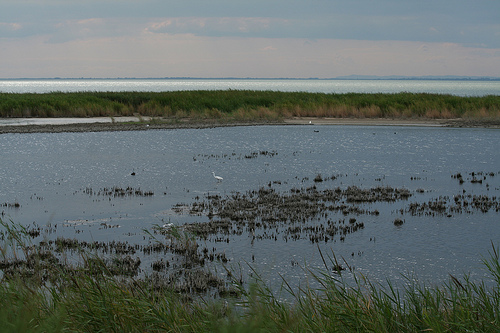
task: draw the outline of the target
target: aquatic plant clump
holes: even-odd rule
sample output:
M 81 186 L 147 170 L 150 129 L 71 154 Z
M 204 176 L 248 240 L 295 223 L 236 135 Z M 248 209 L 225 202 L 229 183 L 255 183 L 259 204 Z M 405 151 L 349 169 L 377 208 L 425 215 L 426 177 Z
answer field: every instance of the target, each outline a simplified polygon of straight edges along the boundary
M 491 257 L 482 262 L 490 274 L 489 278 L 481 281 L 450 276 L 448 280 L 433 286 L 422 284 L 412 276 L 406 276 L 403 285 L 387 281 L 383 284 L 371 282 L 343 257 L 338 261 L 332 248 L 331 255 L 323 255 L 321 244 L 345 240 L 351 234 L 365 229 L 364 216 L 383 216 L 376 208 L 389 204 L 397 204 L 401 209 L 392 211 L 397 215 L 385 220 L 393 229 L 404 230 L 412 221 L 405 214 L 413 216 L 431 216 L 498 212 L 499 202 L 497 196 L 479 195 L 462 191 L 454 195 L 429 198 L 425 189 L 410 190 L 404 187 L 374 186 L 365 188 L 353 185 L 342 187 L 328 185 L 340 176 L 303 177 L 302 182 L 311 180 L 311 186 L 277 190 L 287 183 L 275 181 L 254 190 L 225 194 L 215 192 L 194 198 L 194 203 L 174 207 L 177 213 L 203 217 L 203 221 L 178 225 L 169 221 L 144 230 L 144 243 L 131 243 L 120 241 L 93 241 L 54 236 L 55 225 L 40 226 L 35 223 L 24 226 L 0 220 L 0 296 L 8 306 L 0 308 L 0 319 L 18 331 L 138 331 L 230 331 L 247 329 L 251 331 L 325 331 L 340 332 L 363 331 L 386 332 L 452 331 L 477 330 L 487 332 L 498 332 L 500 313 L 500 267 L 497 247 L 492 245 Z M 299 286 L 282 275 L 281 288 L 268 286 L 268 277 L 263 278 L 252 265 L 237 261 L 225 253 L 228 244 L 244 234 L 252 244 L 265 239 L 286 242 L 307 242 L 314 245 L 324 266 L 320 269 L 292 262 L 294 269 L 301 269 L 307 276 L 308 284 Z M 497 172 L 454 173 L 451 178 L 460 186 L 468 182 L 475 187 L 486 187 Z M 111 199 L 118 193 L 133 196 L 147 196 L 138 188 L 113 187 L 95 190 L 88 188 L 79 191 L 91 197 Z M 95 224 L 100 230 L 119 226 L 100 221 Z M 241 265 L 249 266 L 250 274 L 242 274 Z M 66 221 L 61 227 L 75 227 Z
M 311 279 L 318 282 L 319 288 L 304 287 L 295 291 L 285 279 L 281 290 L 273 291 L 254 269 L 255 281 L 245 289 L 233 271 L 227 270 L 235 288 L 221 295 L 225 298 L 210 301 L 192 294 L 221 283 L 219 278 L 204 271 L 196 270 L 189 273 L 178 271 L 167 280 L 156 274 L 135 278 L 116 278 L 104 259 L 85 251 L 80 252 L 86 266 L 73 269 L 57 260 L 54 255 L 39 246 L 35 248 L 28 244 L 24 227 L 0 221 L 3 229 L 0 246 L 0 297 L 4 305 L 0 308 L 0 318 L 4 326 L 14 331 L 38 331 L 51 332 L 60 331 L 89 332 L 95 331 L 152 332 L 172 331 L 177 332 L 238 331 L 348 332 L 357 331 L 384 332 L 462 331 L 498 332 L 500 326 L 500 258 L 497 247 L 493 243 L 489 258 L 483 259 L 483 264 L 489 273 L 492 283 L 474 282 L 466 275 L 460 279 L 452 275 L 446 283 L 431 287 L 406 276 L 408 284 L 403 290 L 395 289 L 391 282 L 384 286 L 372 283 L 362 275 L 352 273 L 356 277 L 354 283 L 346 283 L 342 272 L 351 268 L 339 265 L 334 253 L 328 257 L 319 252 L 324 264 L 324 270 L 307 270 Z M 5 263 L 14 263 L 16 258 L 23 269 L 9 270 Z M 285 293 L 292 298 L 286 302 L 279 296 Z M 135 260 L 127 259 L 133 265 Z M 115 267 L 122 265 L 115 262 Z
M 127 281 L 138 279 L 146 279 L 151 283 L 150 287 L 157 289 L 167 289 L 173 292 L 184 293 L 219 294 L 237 294 L 229 282 L 217 276 L 205 266 L 205 260 L 227 262 L 223 253 L 217 253 L 216 249 L 199 251 L 199 245 L 193 236 L 172 226 L 164 227 L 157 226 L 151 230 L 143 230 L 149 239 L 146 245 L 132 244 L 119 241 L 85 241 L 72 238 L 57 237 L 55 240 L 46 238 L 47 234 L 51 232 L 51 227 L 45 228 L 33 225 L 27 227 L 0 220 L 0 278 L 8 280 L 20 278 L 27 284 L 36 286 L 45 284 L 56 285 L 60 283 L 61 273 L 76 276 L 82 275 L 97 278 L 103 276 Z M 142 263 L 154 255 L 160 255 L 161 259 L 151 263 L 151 271 Z M 164 238 L 158 238 L 161 234 Z
M 279 237 L 286 241 L 290 240 L 309 239 L 312 243 L 333 241 L 336 235 L 342 242 L 347 235 L 364 228 L 364 223 L 353 217 L 337 219 L 330 218 L 329 213 L 338 212 L 345 216 L 352 214 L 357 215 L 365 214 L 370 215 L 379 215 L 378 209 L 361 208 L 359 204 L 379 202 L 392 202 L 406 200 L 412 195 L 408 189 L 385 186 L 379 186 L 367 189 L 351 186 L 345 189 L 338 188 L 319 190 L 316 185 L 306 188 L 294 188 L 285 192 L 279 192 L 270 187 L 262 187 L 257 190 L 234 194 L 224 197 L 217 195 L 207 195 L 205 200 L 196 201 L 184 210 L 192 214 L 201 214 L 206 215 L 210 218 L 210 222 L 188 223 L 182 227 L 201 238 L 206 238 L 210 235 L 220 234 L 225 235 L 241 235 L 244 231 L 252 234 L 254 239 L 270 239 Z M 274 233 L 267 233 L 266 229 L 274 229 Z M 178 206 L 177 211 L 181 213 L 182 209 Z
M 95 196 L 116 197 L 131 197 L 129 196 L 143 197 L 154 196 L 154 191 L 144 191 L 139 188 L 135 188 L 129 187 L 124 188 L 116 186 L 109 188 L 102 188 L 98 190 L 94 190 L 93 188 L 87 187 L 80 191 L 90 196 Z

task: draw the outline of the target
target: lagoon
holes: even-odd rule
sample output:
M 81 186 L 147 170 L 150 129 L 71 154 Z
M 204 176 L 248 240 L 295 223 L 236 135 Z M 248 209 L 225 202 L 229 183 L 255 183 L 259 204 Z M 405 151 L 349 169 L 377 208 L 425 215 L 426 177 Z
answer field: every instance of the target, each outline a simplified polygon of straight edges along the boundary
M 303 227 L 325 224 L 327 220 L 348 222 L 352 217 L 365 226 L 341 239 L 339 234 L 316 244 L 303 232 L 295 241 L 285 237 L 289 228 L 296 222 L 270 229 L 255 230 L 253 234 L 246 229 L 241 233 L 199 239 L 199 245 L 225 254 L 229 266 L 247 262 L 264 275 L 279 282 L 279 274 L 291 280 L 304 278 L 303 267 L 321 269 L 323 265 L 317 250 L 343 258 L 359 272 L 377 281 L 391 280 L 402 281 L 401 273 L 413 273 L 422 280 L 437 284 L 446 280 L 449 274 L 460 276 L 465 272 L 478 279 L 485 276 L 480 257 L 487 257 L 492 241 L 497 247 L 500 236 L 499 214 L 500 168 L 500 130 L 432 127 L 364 126 L 284 126 L 271 125 L 194 129 L 121 132 L 0 134 L 0 151 L 2 170 L 0 177 L 2 220 L 10 219 L 25 226 L 50 226 L 51 233 L 42 237 L 64 237 L 106 242 L 119 241 L 135 244 L 148 243 L 144 230 L 160 225 L 210 222 L 208 210 L 189 214 L 193 203 L 212 203 L 210 196 L 226 198 L 265 188 L 289 195 L 290 191 L 314 187 L 318 190 L 386 187 L 409 190 L 411 197 L 391 202 L 363 202 L 352 204 L 360 211 L 332 211 L 304 222 Z M 445 214 L 428 208 L 421 214 L 411 214 L 411 204 L 422 206 L 442 200 L 447 208 Z M 487 198 L 492 207 L 484 211 L 471 207 L 474 197 Z M 143 269 L 147 272 L 152 262 L 164 256 L 158 253 L 143 259 Z M 452 210 L 457 197 L 470 203 L 466 210 Z M 108 192 L 113 188 L 132 189 L 134 194 L 116 196 Z M 402 226 L 393 225 L 397 217 L 405 221 Z M 211 171 L 225 178 L 217 183 Z M 320 182 L 314 180 L 319 174 L 325 180 Z M 379 214 L 368 214 L 376 210 Z

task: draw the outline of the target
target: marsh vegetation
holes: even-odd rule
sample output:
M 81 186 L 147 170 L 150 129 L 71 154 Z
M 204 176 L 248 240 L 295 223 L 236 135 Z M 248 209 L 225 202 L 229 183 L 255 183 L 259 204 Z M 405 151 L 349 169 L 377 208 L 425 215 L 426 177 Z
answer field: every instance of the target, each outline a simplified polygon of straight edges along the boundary
M 390 282 L 385 286 L 373 283 L 357 273 L 354 283 L 346 283 L 342 275 L 351 268 L 346 261 L 340 265 L 334 253 L 330 255 L 320 253 L 325 267 L 320 271 L 304 269 L 320 287 L 293 289 L 284 279 L 280 290 L 273 290 L 257 275 L 247 287 L 228 270 L 229 283 L 234 291 L 217 300 L 188 294 L 171 286 L 195 281 L 194 286 L 214 286 L 221 282 L 206 271 L 200 271 L 195 275 L 179 275 L 172 285 L 167 281 L 148 278 L 138 278 L 125 267 L 135 267 L 137 263 L 131 259 L 123 261 L 105 259 L 79 246 L 74 250 L 82 260 L 82 265 L 74 265 L 56 258 L 58 253 L 30 244 L 30 236 L 26 228 L 2 221 L 3 232 L 0 239 L 1 270 L 0 296 L 3 303 L 0 313 L 4 331 L 60 332 L 64 331 L 83 332 L 103 331 L 150 332 L 170 331 L 174 332 L 285 331 L 314 331 L 343 332 L 362 331 L 385 332 L 458 331 L 497 332 L 500 324 L 500 265 L 498 248 L 493 245 L 489 258 L 483 259 L 483 265 L 488 270 L 492 283 L 474 282 L 467 277 L 451 277 L 443 285 L 428 286 L 407 275 L 407 286 L 403 291 L 393 287 Z M 193 245 L 189 238 L 177 237 L 187 252 Z M 285 293 L 292 298 L 293 302 L 284 302 L 281 296 Z
M 58 225 L 39 226 L 35 223 L 25 226 L 0 219 L 0 296 L 7 305 L 0 308 L 0 319 L 12 331 L 138 332 L 143 331 L 203 332 L 256 331 L 323 331 L 340 332 L 363 331 L 386 332 L 455 331 L 478 330 L 482 332 L 496 332 L 500 324 L 500 264 L 498 247 L 492 243 L 489 258 L 483 259 L 483 266 L 489 274 L 481 280 L 450 275 L 448 281 L 432 285 L 423 283 L 411 275 L 404 276 L 404 289 L 389 280 L 384 284 L 372 281 L 358 271 L 343 257 L 337 258 L 335 252 L 323 253 L 318 243 L 342 242 L 353 233 L 364 230 L 363 216 L 380 214 L 374 209 L 366 209 L 366 203 L 405 201 L 423 192 L 387 186 L 318 189 L 316 184 L 332 181 L 341 176 L 316 174 L 311 187 L 293 188 L 287 191 L 276 191 L 273 182 L 256 190 L 225 195 L 211 194 L 198 198 L 190 205 L 179 210 L 194 215 L 207 215 L 210 222 L 189 223 L 179 226 L 169 222 L 143 231 L 146 245 L 117 241 L 86 241 L 73 238 L 51 237 Z M 308 276 L 308 283 L 297 287 L 283 277 L 279 288 L 270 284 L 250 262 L 237 263 L 249 267 L 251 274 L 245 277 L 216 244 L 233 241 L 228 236 L 242 233 L 253 235 L 252 243 L 280 238 L 290 242 L 307 241 L 315 245 L 324 266 L 319 269 L 295 263 Z M 462 194 L 452 197 L 439 197 L 419 203 L 407 202 L 407 213 L 411 215 L 442 216 L 496 212 L 500 209 L 498 197 Z M 85 194 L 112 198 L 125 195 L 150 196 L 141 190 L 115 187 L 97 191 L 90 188 L 83 190 Z M 471 183 L 496 177 L 496 172 L 453 173 L 452 180 Z M 345 218 L 337 220 L 326 219 L 326 212 L 339 211 Z M 405 219 L 387 220 L 398 228 L 404 228 Z M 101 223 L 99 229 L 119 228 L 119 225 Z M 215 270 L 211 263 L 218 263 L 219 271 Z
M 420 169 L 432 168 L 419 150 L 418 159 L 409 159 L 416 167 L 394 184 L 384 179 L 390 172 L 385 164 L 379 173 L 356 175 L 350 174 L 353 162 L 336 150 L 335 159 L 349 161 L 349 169 L 340 166 L 311 168 L 305 177 L 268 176 L 256 186 L 224 189 L 229 184 L 228 169 L 223 174 L 226 182 L 210 184 L 209 190 L 198 193 L 200 178 L 195 178 L 196 186 L 183 179 L 179 183 L 186 195 L 172 201 L 173 209 L 201 221 L 177 225 L 166 219 L 136 237 L 146 241 L 139 243 L 118 240 L 98 241 L 79 233 L 86 232 L 118 234 L 127 221 L 123 219 L 92 219 L 88 209 L 76 219 L 44 226 L 29 222 L 21 226 L 7 220 L 10 213 L 25 212 L 42 201 L 49 207 L 62 198 L 76 197 L 102 209 L 124 203 L 134 207 L 157 199 L 164 200 L 163 209 L 176 186 L 172 180 L 158 185 L 146 182 L 154 172 L 133 163 L 125 165 L 114 179 L 109 172 L 103 183 L 86 184 L 95 175 L 91 172 L 65 188 L 68 192 L 50 201 L 49 193 L 62 191 L 63 175 L 52 186 L 23 197 L 7 197 L 1 201 L 2 221 L 0 240 L 0 296 L 5 305 L 0 310 L 0 319 L 6 331 L 171 331 L 175 332 L 212 331 L 339 331 L 414 332 L 430 330 L 443 331 L 497 331 L 499 326 L 500 274 L 498 246 L 491 246 L 490 257 L 482 261 L 489 275 L 454 275 L 427 285 L 411 275 L 404 276 L 404 284 L 390 280 L 383 284 L 367 278 L 354 260 L 363 256 L 361 247 L 350 250 L 344 258 L 331 245 L 345 245 L 370 228 L 370 219 L 377 218 L 381 228 L 388 226 L 400 233 L 426 221 L 420 217 L 428 217 L 465 234 L 455 217 L 464 216 L 478 225 L 490 219 L 494 221 L 500 210 L 497 164 L 491 163 L 489 171 L 464 172 L 468 169 L 456 161 L 445 176 L 447 180 L 457 186 L 445 193 L 432 191 L 443 182 L 434 174 Z M 303 243 L 317 251 L 317 257 L 323 264 L 320 270 L 298 260 L 289 262 L 295 271 L 302 270 L 310 283 L 297 286 L 289 279 L 283 276 L 280 289 L 258 270 L 259 254 L 249 253 L 246 263 L 223 251 L 226 245 L 242 245 L 238 238 L 240 234 L 259 247 L 264 244 Z M 295 145 L 289 152 L 272 135 L 271 146 L 227 151 L 191 152 L 184 158 L 197 167 L 206 163 L 208 176 L 213 167 L 232 163 L 240 169 L 244 162 L 253 168 L 258 161 L 264 171 L 271 173 L 273 162 L 286 157 L 316 161 L 312 152 Z M 400 140 L 392 129 L 384 132 L 369 131 L 365 144 L 385 135 Z M 183 144 L 188 141 L 177 131 L 167 140 L 161 135 L 163 146 L 171 146 L 177 136 Z M 164 166 L 164 155 L 155 152 L 154 156 L 162 156 L 159 162 L 148 159 L 148 163 Z M 236 268 L 239 264 L 253 273 L 245 277 Z M 495 156 L 496 151 L 487 144 L 482 146 L 489 156 Z M 443 157 L 434 145 L 427 145 L 431 154 Z M 452 131 L 460 134 L 458 146 L 466 142 L 463 131 Z M 389 212 L 379 208 L 393 203 L 395 208 Z M 44 155 L 57 149 L 57 145 L 48 145 Z M 374 243 L 371 233 L 364 236 L 365 242 Z M 307 129 L 316 140 L 320 133 Z M 125 161 L 134 160 L 127 149 Z M 151 143 L 154 136 L 148 134 L 146 143 Z M 110 140 L 106 143 L 111 146 L 120 140 Z M 72 229 L 78 239 L 67 235 Z M 132 230 L 123 228 L 121 233 L 129 234 Z M 33 220 L 46 221 L 35 214 Z M 55 228 L 68 230 L 56 234 Z M 470 156 L 461 151 L 455 156 Z M 346 149 L 346 154 L 353 155 L 352 149 Z M 432 238 L 426 237 L 426 242 L 436 242 Z M 322 245 L 332 248 L 327 253 Z M 301 165 L 299 175 L 305 173 Z M 330 150 L 317 148 L 322 153 Z
M 368 118 L 425 118 L 438 119 L 461 118 L 498 118 L 500 114 L 500 96 L 496 95 L 477 97 L 465 97 L 449 95 L 421 93 L 370 94 L 364 93 L 329 94 L 321 93 L 264 91 L 236 90 L 218 90 L 214 91 L 132 92 L 77 92 L 65 93 L 61 92 L 41 93 L 0 93 L 0 117 L 92 117 L 103 116 L 110 117 L 134 115 L 176 119 L 181 118 L 213 119 L 229 121 L 234 120 L 273 120 L 291 117 L 345 117 Z

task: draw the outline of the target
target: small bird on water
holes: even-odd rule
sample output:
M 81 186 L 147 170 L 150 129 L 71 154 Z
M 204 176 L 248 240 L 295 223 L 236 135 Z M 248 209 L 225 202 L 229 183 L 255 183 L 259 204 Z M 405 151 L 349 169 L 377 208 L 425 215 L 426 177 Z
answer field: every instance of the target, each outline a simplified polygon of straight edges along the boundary
M 224 179 L 222 177 L 215 175 L 215 172 L 212 172 L 212 173 L 214 177 L 217 181 L 221 181 Z

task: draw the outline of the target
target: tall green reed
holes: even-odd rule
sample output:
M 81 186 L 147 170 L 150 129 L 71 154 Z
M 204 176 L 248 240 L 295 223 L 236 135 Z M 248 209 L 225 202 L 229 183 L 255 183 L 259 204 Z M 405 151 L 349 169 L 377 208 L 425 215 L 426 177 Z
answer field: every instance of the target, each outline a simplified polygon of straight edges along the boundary
M 78 92 L 68 93 L 56 92 L 40 94 L 30 93 L 0 93 L 0 117 L 61 117 L 130 116 L 136 114 L 144 116 L 163 117 L 192 117 L 202 119 L 252 119 L 278 119 L 283 117 L 304 116 L 327 117 L 424 117 L 429 118 L 500 117 L 500 95 L 476 97 L 466 97 L 436 94 L 416 93 L 376 94 L 350 93 L 345 94 L 236 90 L 221 90 L 216 91 L 135 92 Z
M 240 289 L 239 298 L 209 299 L 180 294 L 168 288 L 159 288 L 140 278 L 118 278 L 110 273 L 105 261 L 88 252 L 80 253 L 86 264 L 82 267 L 72 268 L 61 264 L 43 268 L 49 273 L 58 275 L 59 279 L 31 280 L 20 274 L 5 274 L 6 263 L 16 260 L 24 260 L 41 249 L 28 244 L 27 230 L 22 226 L 0 221 L 1 230 L 0 287 L 1 308 L 0 313 L 1 330 L 8 332 L 26 331 L 55 332 L 63 331 L 86 332 L 98 331 L 105 332 L 164 332 L 240 332 L 404 332 L 443 331 L 462 332 L 469 331 L 498 332 L 500 328 L 500 265 L 498 247 L 492 245 L 489 257 L 482 260 L 491 280 L 474 281 L 467 275 L 461 278 L 451 276 L 447 282 L 433 286 L 422 284 L 411 276 L 406 276 L 405 287 L 398 288 L 389 280 L 384 284 L 374 283 L 352 269 L 345 260 L 337 260 L 334 253 L 327 257 L 318 249 L 319 255 L 323 258 L 324 266 L 321 270 L 304 269 L 308 274 L 311 283 L 301 286 L 291 286 L 283 277 L 281 288 L 273 288 L 251 267 L 254 278 L 249 284 L 234 273 L 234 285 Z M 174 230 L 172 236 L 184 245 L 192 240 Z

